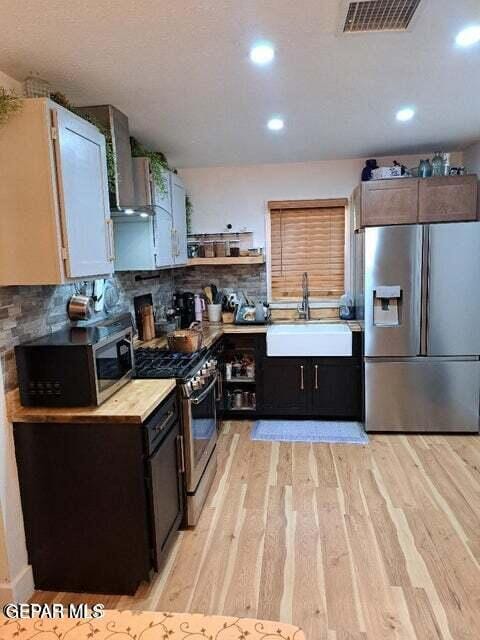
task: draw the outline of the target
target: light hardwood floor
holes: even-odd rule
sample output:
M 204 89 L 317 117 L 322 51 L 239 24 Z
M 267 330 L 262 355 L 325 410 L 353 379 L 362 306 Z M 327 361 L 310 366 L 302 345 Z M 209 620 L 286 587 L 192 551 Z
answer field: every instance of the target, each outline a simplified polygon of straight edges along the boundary
M 219 443 L 220 469 L 197 528 L 181 533 L 165 571 L 150 584 L 142 586 L 134 597 L 36 592 L 36 602 L 104 602 L 107 607 L 214 613 L 274 619 L 295 623 L 304 629 L 308 640 L 412 639 L 425 640 L 477 640 L 480 636 L 480 437 L 471 436 L 373 436 L 367 446 L 251 442 L 249 422 L 226 422 Z

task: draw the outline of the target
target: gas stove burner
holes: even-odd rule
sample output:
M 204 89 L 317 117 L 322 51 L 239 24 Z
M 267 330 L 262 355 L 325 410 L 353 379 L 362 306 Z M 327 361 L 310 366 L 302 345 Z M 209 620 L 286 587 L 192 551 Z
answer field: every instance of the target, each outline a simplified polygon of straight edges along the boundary
M 135 378 L 186 378 L 194 372 L 198 364 L 205 355 L 205 350 L 192 353 L 180 353 L 152 348 L 140 348 L 135 351 Z

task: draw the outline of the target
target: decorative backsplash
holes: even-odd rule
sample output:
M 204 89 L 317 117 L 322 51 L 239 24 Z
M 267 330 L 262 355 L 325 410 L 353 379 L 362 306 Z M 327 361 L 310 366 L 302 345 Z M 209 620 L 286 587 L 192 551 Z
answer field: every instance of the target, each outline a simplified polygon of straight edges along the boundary
M 257 298 L 261 300 L 266 300 L 267 295 L 266 269 L 265 265 L 252 264 L 254 265 L 216 266 L 198 266 L 185 269 L 179 269 L 175 271 L 175 288 L 184 291 L 191 291 L 194 293 L 201 293 L 204 286 L 212 283 L 216 285 L 219 290 L 230 289 L 237 291 L 245 291 L 252 298 Z
M 0 287 L 0 358 L 4 375 L 4 382 L 7 391 L 15 387 L 17 383 L 14 349 L 16 345 L 60 329 L 68 323 L 67 308 L 68 299 L 75 293 L 75 285 L 69 284 L 58 286 L 22 286 Z M 117 288 L 119 296 L 118 302 L 112 313 L 133 312 L 133 297 L 146 293 L 152 293 L 154 305 L 170 305 L 174 290 L 200 292 L 206 284 L 215 283 L 219 289 L 245 290 L 250 297 L 266 299 L 266 271 L 264 265 L 237 265 L 234 267 L 197 267 L 156 272 L 157 277 L 145 281 L 135 282 L 136 272 L 116 273 L 112 281 Z M 142 272 L 143 276 L 154 275 L 148 272 Z
M 22 286 L 0 287 L 0 356 L 6 390 L 14 388 L 17 384 L 15 360 L 13 350 L 16 345 L 60 329 L 68 323 L 67 308 L 68 299 L 75 293 L 75 285 L 70 284 L 57 286 Z M 135 272 L 117 273 L 112 281 L 117 288 L 119 296 L 117 305 L 113 308 L 113 314 L 128 311 L 133 312 L 133 297 L 145 293 L 152 292 L 155 304 L 169 304 L 173 291 L 173 270 L 158 272 L 158 278 L 141 282 L 135 282 Z M 150 275 L 144 271 L 142 275 Z

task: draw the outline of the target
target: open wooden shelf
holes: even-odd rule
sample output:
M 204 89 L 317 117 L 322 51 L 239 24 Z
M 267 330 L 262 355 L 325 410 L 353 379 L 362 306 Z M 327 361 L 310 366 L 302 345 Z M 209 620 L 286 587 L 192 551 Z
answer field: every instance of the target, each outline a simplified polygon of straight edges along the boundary
M 200 257 L 188 259 L 187 266 L 218 266 L 256 264 L 263 264 L 265 260 L 264 254 L 259 256 L 251 256 L 229 257 L 220 257 L 202 258 Z

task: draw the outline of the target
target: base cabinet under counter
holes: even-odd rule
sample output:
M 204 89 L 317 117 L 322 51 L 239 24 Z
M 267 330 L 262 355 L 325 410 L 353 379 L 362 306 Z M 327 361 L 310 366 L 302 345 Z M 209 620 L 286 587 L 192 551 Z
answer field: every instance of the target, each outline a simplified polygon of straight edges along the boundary
M 102 423 L 14 423 L 14 436 L 28 553 L 37 589 L 58 591 L 121 594 L 134 594 L 141 582 L 149 579 L 152 570 L 161 570 L 183 517 L 184 495 L 182 448 L 177 397 L 173 391 L 142 424 L 106 422 Z
M 332 419 L 350 419 L 361 420 L 363 409 L 363 373 L 361 353 L 361 332 L 353 332 L 353 355 L 349 357 L 272 357 L 266 356 L 266 347 L 259 358 L 258 369 L 257 414 L 263 416 L 293 416 Z

